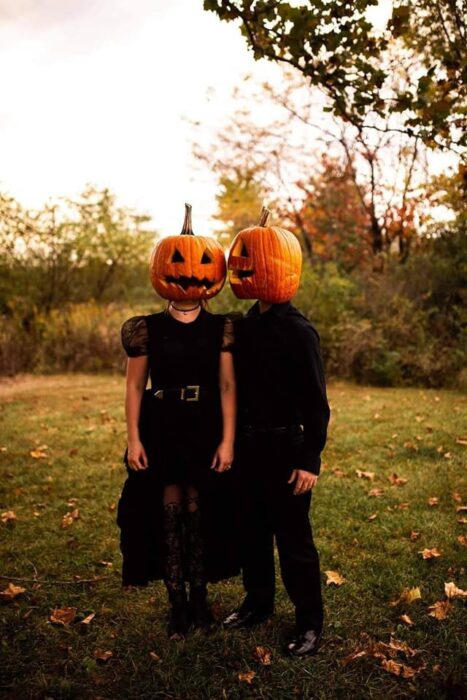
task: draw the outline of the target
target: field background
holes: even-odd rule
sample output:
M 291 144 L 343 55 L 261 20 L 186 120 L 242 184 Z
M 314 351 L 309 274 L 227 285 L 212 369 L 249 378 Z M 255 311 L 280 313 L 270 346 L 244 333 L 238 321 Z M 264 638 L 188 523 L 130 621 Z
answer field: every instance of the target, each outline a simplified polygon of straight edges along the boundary
M 1 381 L 0 508 L 1 514 L 1 591 L 11 583 L 26 590 L 0 607 L 2 634 L 1 695 L 6 698 L 281 698 L 462 698 L 466 691 L 465 598 L 452 600 L 442 621 L 430 615 L 432 604 L 446 600 L 444 584 L 451 581 L 465 590 L 465 505 L 466 398 L 452 390 L 360 387 L 336 382 L 329 387 L 332 416 L 322 475 L 313 498 L 313 526 L 321 560 L 327 623 L 320 655 L 301 662 L 284 659 L 279 650 L 292 621 L 291 607 L 279 583 L 276 617 L 254 632 L 194 634 L 185 641 L 168 640 L 165 631 L 167 609 L 163 585 L 154 584 L 145 589 L 123 593 L 119 578 L 120 558 L 115 508 L 125 476 L 121 458 L 125 440 L 123 409 L 124 382 L 121 376 L 68 374 L 50 377 L 24 376 Z M 218 619 L 241 600 L 241 584 L 236 580 L 211 587 L 211 596 Z M 374 642 L 390 643 L 391 637 L 401 643 L 399 650 L 383 646 L 384 657 L 365 654 L 344 665 L 343 660 Z M 51 610 L 76 607 L 76 617 L 68 626 L 50 623 Z M 420 587 L 421 599 L 392 606 L 405 588 Z M 327 570 L 336 571 L 347 580 L 341 586 L 325 585 Z M 263 665 L 254 653 L 258 645 L 272 652 L 272 664 Z M 437 548 L 442 556 L 424 560 L 418 551 Z M 78 517 L 62 528 L 63 516 L 77 510 Z M 394 474 L 408 482 L 398 485 L 388 480 Z M 404 624 L 400 615 L 409 615 L 413 625 Z M 103 652 L 112 652 L 107 661 L 97 659 Z M 373 478 L 357 474 L 357 470 L 374 473 Z M 420 533 L 416 542 L 409 539 L 412 531 Z M 368 495 L 374 489 L 383 489 L 380 496 Z M 96 614 L 87 624 L 81 620 Z

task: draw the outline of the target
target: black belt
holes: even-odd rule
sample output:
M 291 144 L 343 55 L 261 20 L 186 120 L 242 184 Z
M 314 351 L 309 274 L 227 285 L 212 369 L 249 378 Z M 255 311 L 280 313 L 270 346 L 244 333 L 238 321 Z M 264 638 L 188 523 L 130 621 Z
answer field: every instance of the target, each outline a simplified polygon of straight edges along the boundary
M 244 425 L 241 430 L 245 436 L 250 437 L 258 435 L 295 435 L 303 432 L 303 426 L 297 424 L 283 426 L 265 427 L 258 426 Z
M 188 385 L 184 387 L 158 389 L 152 393 L 156 399 L 163 400 L 171 400 L 189 402 L 198 402 L 205 394 L 205 390 L 199 385 Z

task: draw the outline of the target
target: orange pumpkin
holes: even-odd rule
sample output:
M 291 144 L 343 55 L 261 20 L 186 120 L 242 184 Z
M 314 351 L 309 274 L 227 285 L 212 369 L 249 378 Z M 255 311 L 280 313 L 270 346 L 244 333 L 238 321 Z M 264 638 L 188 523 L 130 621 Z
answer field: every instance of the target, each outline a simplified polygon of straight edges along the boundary
M 152 284 L 157 293 L 165 299 L 173 301 L 188 301 L 212 298 L 220 292 L 224 284 L 226 276 L 226 264 L 224 252 L 220 244 L 213 238 L 209 237 L 195 236 L 192 231 L 191 212 L 191 205 L 186 204 L 184 224 L 180 235 L 163 238 L 157 244 L 152 254 L 150 262 L 150 276 Z
M 290 232 L 282 228 L 267 226 L 270 211 L 263 207 L 258 225 L 241 231 L 236 236 L 231 246 L 228 259 L 229 279 L 234 294 L 241 299 L 258 299 L 271 303 L 281 303 L 290 300 L 295 294 L 299 286 L 302 261 L 301 247 L 296 237 Z

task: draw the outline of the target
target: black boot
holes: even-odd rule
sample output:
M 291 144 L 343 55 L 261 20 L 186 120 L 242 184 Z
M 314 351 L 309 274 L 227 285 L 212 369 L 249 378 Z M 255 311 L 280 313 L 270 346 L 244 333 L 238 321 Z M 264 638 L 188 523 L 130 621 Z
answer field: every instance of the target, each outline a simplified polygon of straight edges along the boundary
M 172 591 L 169 594 L 169 598 L 171 605 L 170 615 L 168 629 L 168 635 L 171 636 L 176 635 L 185 636 L 190 627 L 191 623 L 190 613 L 185 589 Z
M 192 623 L 194 628 L 209 629 L 214 621 L 213 615 L 207 600 L 207 588 L 204 584 L 200 586 L 190 586 L 190 610 Z

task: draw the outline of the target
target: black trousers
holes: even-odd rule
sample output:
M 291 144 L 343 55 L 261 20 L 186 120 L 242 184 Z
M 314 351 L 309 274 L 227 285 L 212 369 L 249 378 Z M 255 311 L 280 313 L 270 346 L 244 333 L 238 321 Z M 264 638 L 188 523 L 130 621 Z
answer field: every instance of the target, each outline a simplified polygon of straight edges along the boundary
M 243 575 L 243 583 L 247 594 L 242 607 L 260 613 L 271 613 L 274 608 L 275 587 L 274 536 L 277 546 L 283 583 L 290 598 L 295 607 L 297 628 L 301 631 L 312 628 L 320 630 L 323 624 L 323 611 L 318 553 L 314 544 L 309 516 L 311 492 L 297 496 L 293 495 L 294 484 L 288 484 L 292 469 L 297 467 L 296 452 L 298 446 L 295 438 L 268 434 L 251 437 L 241 437 L 237 446 L 236 468 L 238 489 L 238 527 L 240 535 L 240 557 Z

